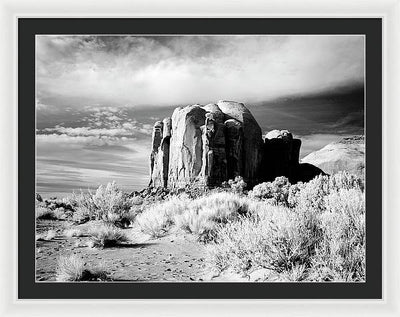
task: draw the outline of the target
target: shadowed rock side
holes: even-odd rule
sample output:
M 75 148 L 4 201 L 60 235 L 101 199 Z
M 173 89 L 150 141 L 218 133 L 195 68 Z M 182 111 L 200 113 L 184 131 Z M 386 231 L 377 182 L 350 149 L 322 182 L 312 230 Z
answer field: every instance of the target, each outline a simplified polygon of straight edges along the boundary
M 272 181 L 278 176 L 286 176 L 292 181 L 308 180 L 319 174 L 324 173 L 320 169 L 299 164 L 299 156 L 301 141 L 293 138 L 292 134 L 286 130 L 275 130 L 268 133 L 263 138 L 260 126 L 247 108 L 241 103 L 230 101 L 220 101 L 216 104 L 196 105 L 175 108 L 172 118 L 167 118 L 162 121 L 157 121 L 154 126 L 152 140 L 152 151 L 150 157 L 150 169 L 151 175 L 150 186 L 177 188 L 195 183 L 211 187 L 218 186 L 223 182 L 241 175 L 250 187 L 264 181 Z
M 314 165 L 320 168 L 330 175 L 342 171 L 347 171 L 355 174 L 364 177 L 365 161 L 365 141 L 363 135 L 358 135 L 356 136 L 348 137 L 344 138 L 338 142 L 334 142 L 327 145 L 323 148 L 310 154 L 303 158 L 302 163 L 306 163 Z
M 241 103 L 229 101 L 218 101 L 218 106 L 225 115 L 225 124 L 230 126 L 230 128 L 237 127 L 235 128 L 241 127 L 241 131 L 237 131 L 243 136 L 240 139 L 241 143 L 240 147 L 242 153 L 238 153 L 239 157 L 240 171 L 235 171 L 229 170 L 230 172 L 229 178 L 232 179 L 236 176 L 241 176 L 251 185 L 259 183 L 260 179 L 259 171 L 261 166 L 263 145 L 262 134 L 261 129 L 254 117 L 246 107 Z M 232 160 L 233 165 L 234 165 L 236 158 L 232 157 L 228 157 L 228 160 Z M 235 144 L 234 140 L 231 141 Z

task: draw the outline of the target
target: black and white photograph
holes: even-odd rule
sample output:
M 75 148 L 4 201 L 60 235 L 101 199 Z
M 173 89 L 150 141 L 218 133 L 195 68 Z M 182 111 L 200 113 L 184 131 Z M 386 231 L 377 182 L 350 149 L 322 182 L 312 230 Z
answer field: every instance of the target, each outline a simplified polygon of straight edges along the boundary
M 366 228 L 365 97 L 366 91 L 365 36 L 354 34 L 245 34 L 162 34 L 109 34 L 38 34 L 35 38 L 36 159 L 35 164 L 35 279 L 37 283 L 49 282 L 143 283 L 147 282 L 208 283 L 234 282 L 259 283 L 330 283 L 335 282 L 366 283 Z

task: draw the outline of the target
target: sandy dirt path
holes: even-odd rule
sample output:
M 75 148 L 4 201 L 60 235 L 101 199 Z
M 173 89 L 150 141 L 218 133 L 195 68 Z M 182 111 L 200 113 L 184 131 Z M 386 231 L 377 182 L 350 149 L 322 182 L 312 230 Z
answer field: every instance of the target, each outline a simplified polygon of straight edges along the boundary
M 83 259 L 88 267 L 102 266 L 108 271 L 112 281 L 129 281 L 148 282 L 169 281 L 173 282 L 198 281 L 205 275 L 205 249 L 203 245 L 195 241 L 192 236 L 174 234 L 158 239 L 148 240 L 138 243 L 133 243 L 105 249 L 91 248 L 84 246 L 88 242 L 88 237 L 73 237 L 69 238 L 64 235 L 64 229 L 68 227 L 66 222 L 58 221 L 45 221 L 38 224 L 37 229 L 38 234 L 50 229 L 56 231 L 56 236 L 48 241 L 37 241 L 36 262 L 37 281 L 54 281 L 56 276 L 57 256 L 74 253 Z M 132 229 L 125 229 L 131 235 L 138 234 Z

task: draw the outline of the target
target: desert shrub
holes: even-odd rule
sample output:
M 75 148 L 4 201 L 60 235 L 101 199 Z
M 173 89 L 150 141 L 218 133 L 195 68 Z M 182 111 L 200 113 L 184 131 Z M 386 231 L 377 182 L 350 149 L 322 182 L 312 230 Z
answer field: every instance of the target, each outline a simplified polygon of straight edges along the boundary
M 247 206 L 248 212 L 246 216 L 228 222 L 216 228 L 213 242 L 207 246 L 211 268 L 222 271 L 228 268 L 247 274 L 252 271 L 262 268 L 267 268 L 275 271 L 278 281 L 365 281 L 365 199 L 364 194 L 357 182 L 352 183 L 331 181 L 328 177 L 319 177 L 312 182 L 305 184 L 297 184 L 289 194 L 289 207 L 291 193 L 295 202 L 295 208 L 291 208 L 267 204 L 262 200 L 248 199 Z
M 315 251 L 315 245 L 320 237 L 320 232 L 317 225 L 317 219 L 312 216 L 301 215 L 288 208 L 270 205 L 266 208 L 258 215 L 254 215 L 250 217 L 243 217 L 238 221 L 229 222 L 226 226 L 219 227 L 217 233 L 216 243 L 211 245 L 209 249 L 213 266 L 220 270 L 230 267 L 237 271 L 247 271 L 251 269 L 264 268 L 271 268 L 279 272 L 291 270 L 295 265 L 308 265 L 310 260 L 310 255 Z
M 289 190 L 288 205 L 289 206 L 304 210 L 308 210 L 316 212 L 321 212 L 326 210 L 325 202 L 325 198 L 331 193 L 340 191 L 342 189 L 355 189 L 363 192 L 363 184 L 361 178 L 347 172 L 340 172 L 330 176 L 324 175 L 320 175 L 316 177 L 308 183 L 300 183 L 291 186 Z
M 91 192 L 89 191 L 86 193 L 82 191 L 78 194 L 74 192 L 70 198 L 69 197 L 70 203 L 74 208 L 74 212 L 72 216 L 72 219 L 74 222 L 79 224 L 84 223 L 95 218 L 94 213 L 96 207 L 93 200 Z
M 130 225 L 126 223 L 134 219 L 133 214 L 135 211 L 130 209 L 135 201 L 134 199 L 130 198 L 128 194 L 121 191 L 117 186 L 115 182 L 110 182 L 106 186 L 100 185 L 97 190 L 93 193 L 89 190 L 86 194 L 82 191 L 78 194 L 74 193 L 69 199 L 68 201 L 73 207 L 75 211 L 72 216 L 72 220 L 77 223 L 83 223 L 92 220 L 103 220 L 107 222 L 124 226 Z
M 130 199 L 130 203 L 132 207 L 135 206 L 141 206 L 143 204 L 144 200 L 144 198 L 140 196 L 135 196 Z
M 55 230 L 49 230 L 47 231 L 36 235 L 36 240 L 41 241 L 49 241 L 53 239 L 57 236 L 57 234 Z
M 199 213 L 198 210 L 191 209 L 175 217 L 174 220 L 177 227 L 182 229 L 185 232 L 195 235 L 200 242 L 208 242 L 213 240 L 214 236 L 214 232 L 216 224 L 212 222 L 209 218 L 207 214 L 203 213 Z
M 172 197 L 163 202 L 157 203 L 146 209 L 142 213 L 138 215 L 136 219 L 142 231 L 154 237 L 160 237 L 165 235 L 174 224 L 185 231 L 191 233 L 199 235 L 208 234 L 211 228 L 220 223 L 225 223 L 230 219 L 239 215 L 247 213 L 246 199 L 230 192 L 220 192 L 218 193 L 212 193 L 193 200 L 184 194 Z
M 229 180 L 228 183 L 233 191 L 237 193 L 243 193 L 243 192 L 247 186 L 247 184 L 248 183 L 244 182 L 243 177 L 239 176 L 238 176 L 233 180 Z
M 108 280 L 108 273 L 102 267 L 96 268 L 86 268 L 83 260 L 75 254 L 72 254 L 68 256 L 60 256 L 57 261 L 56 280 L 61 282 L 84 281 L 95 281 Z
M 147 234 L 154 238 L 162 237 L 167 234 L 172 224 L 172 220 L 167 214 L 164 210 L 158 209 L 156 205 L 155 207 L 149 209 L 145 212 L 141 214 L 137 217 L 137 222 L 139 225 L 142 232 Z
M 321 222 L 321 228 L 323 232 L 322 239 L 313 258 L 313 270 L 310 279 L 314 280 L 337 281 L 365 281 L 365 202 L 364 193 L 359 189 L 352 188 L 348 190 L 341 188 L 338 192 L 333 192 L 326 197 L 326 211 L 320 216 Z
M 67 218 L 66 212 L 65 208 L 61 207 L 56 208 L 54 211 L 53 211 L 56 218 L 60 220 L 63 220 Z
M 352 174 L 346 171 L 341 171 L 335 174 L 334 174 L 329 177 L 329 187 L 331 191 L 335 190 L 346 189 L 360 189 L 362 192 L 364 189 L 364 183 L 362 179 L 358 176 L 354 174 Z
M 45 207 L 37 207 L 35 208 L 36 218 L 38 220 L 56 220 L 58 219 L 56 215 L 53 210 L 51 210 Z
M 190 206 L 191 208 L 200 211 L 198 212 L 206 214 L 209 219 L 215 222 L 225 222 L 228 218 L 232 216 L 239 215 L 247 213 L 247 209 L 246 200 L 233 193 L 225 192 L 220 193 L 214 193 L 200 198 L 194 201 Z
M 167 234 L 174 222 L 173 219 L 175 215 L 181 214 L 184 210 L 188 209 L 188 207 L 191 202 L 191 200 L 185 197 L 175 196 L 170 198 L 165 201 L 157 203 L 146 209 L 142 213 L 137 216 L 136 220 L 143 233 L 149 234 L 153 238 L 161 237 Z
M 300 211 L 307 212 L 305 211 L 314 212 L 321 212 L 325 210 L 325 197 L 329 194 L 330 190 L 329 185 L 329 176 L 319 175 L 309 182 L 300 187 L 298 192 L 294 195 L 292 195 L 290 201 L 291 205 L 295 207 Z
M 113 222 L 113 224 L 119 227 L 123 228 L 127 228 L 131 226 L 135 221 L 137 216 L 140 212 L 131 209 L 129 211 L 122 214 L 118 217 L 118 219 Z
M 93 227 L 91 228 L 88 233 L 91 239 L 93 247 L 99 247 L 103 248 L 112 247 L 116 246 L 129 240 L 125 233 L 120 229 L 112 225 L 108 224 L 102 224 L 104 225 Z
M 192 202 L 185 211 L 174 216 L 174 221 L 179 229 L 180 228 L 186 232 L 196 235 L 199 240 L 203 242 L 209 242 L 213 240 L 215 235 L 215 230 L 218 225 L 226 223 L 248 212 L 247 200 L 243 197 L 241 197 L 236 194 L 228 192 L 215 192 L 197 199 Z
M 106 186 L 100 185 L 93 196 L 92 196 L 95 207 L 95 219 L 102 219 L 107 221 L 114 222 L 125 212 L 128 211 L 131 206 L 130 200 L 128 195 L 122 192 L 117 186 L 115 182 L 110 182 Z
M 272 182 L 265 182 L 255 186 L 252 191 L 249 192 L 249 196 L 250 198 L 263 200 L 269 203 L 274 205 L 278 205 L 289 206 L 289 202 L 288 201 L 289 197 L 289 193 L 291 186 L 287 178 L 282 176 L 283 177 L 278 177 Z
M 92 219 L 92 213 L 90 209 L 89 209 L 84 205 L 76 207 L 75 211 L 72 216 L 72 221 L 76 223 L 77 224 L 81 224 L 87 222 Z
M 229 189 L 234 192 L 239 194 L 243 193 L 247 186 L 247 184 L 241 176 L 236 176 L 234 180 L 231 179 L 222 183 L 222 187 L 228 189 Z
M 205 195 L 209 193 L 210 189 L 202 183 L 198 182 L 199 181 L 195 181 L 193 182 L 185 185 L 185 187 L 172 190 L 169 194 L 171 196 L 176 196 L 183 197 L 191 199 L 196 199 Z
M 87 233 L 84 231 L 80 229 L 74 228 L 68 228 L 70 229 L 65 229 L 63 233 L 66 237 L 70 238 L 75 237 L 82 237 L 86 235 Z

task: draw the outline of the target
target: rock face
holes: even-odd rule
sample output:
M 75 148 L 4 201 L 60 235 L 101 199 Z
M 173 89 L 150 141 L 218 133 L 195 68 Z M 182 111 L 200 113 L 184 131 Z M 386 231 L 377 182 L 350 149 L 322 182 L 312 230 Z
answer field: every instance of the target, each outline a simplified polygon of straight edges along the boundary
M 297 170 L 299 166 L 299 156 L 301 143 L 301 139 L 294 139 L 291 133 L 286 130 L 273 130 L 266 134 L 264 138 L 263 159 L 263 178 L 266 180 L 271 181 L 280 176 L 286 176 L 289 180 L 293 180 L 296 176 Z
M 150 157 L 150 187 L 180 188 L 193 183 L 210 187 L 219 186 L 223 182 L 241 175 L 250 187 L 264 181 L 272 181 L 278 176 L 286 176 L 292 181 L 296 181 L 323 173 L 319 168 L 311 168 L 307 165 L 299 164 L 299 156 L 301 141 L 293 138 L 292 134 L 286 130 L 275 130 L 268 133 L 263 138 L 260 126 L 247 108 L 241 103 L 230 101 L 220 101 L 216 104 L 196 105 L 175 108 L 172 117 L 155 123 L 152 138 L 152 151 Z
M 365 142 L 363 134 L 346 138 L 344 138 L 338 142 L 331 143 L 319 150 L 311 153 L 302 159 L 302 163 L 307 163 L 318 167 L 328 174 L 332 174 L 341 171 L 348 171 L 364 178 L 365 160 Z
M 205 116 L 206 112 L 200 105 L 195 105 L 182 108 L 176 108 L 172 116 L 172 126 L 170 148 L 170 160 L 168 176 L 168 186 L 173 187 L 180 187 L 193 182 L 197 179 L 202 169 L 203 151 L 202 131 L 201 127 L 205 125 Z
M 249 110 L 241 103 L 229 101 L 218 101 L 218 106 L 225 115 L 226 122 L 224 123 L 229 126 L 230 132 L 227 134 L 231 137 L 230 144 L 235 143 L 236 138 L 241 144 L 234 145 L 234 148 L 240 149 L 240 152 L 234 153 L 236 151 L 232 151 L 228 157 L 228 165 L 235 166 L 237 159 L 235 156 L 239 155 L 239 170 L 237 171 L 229 169 L 229 178 L 232 179 L 236 176 L 242 176 L 249 184 L 257 184 L 260 180 L 260 174 L 259 174 L 261 165 L 263 145 L 261 128 Z

